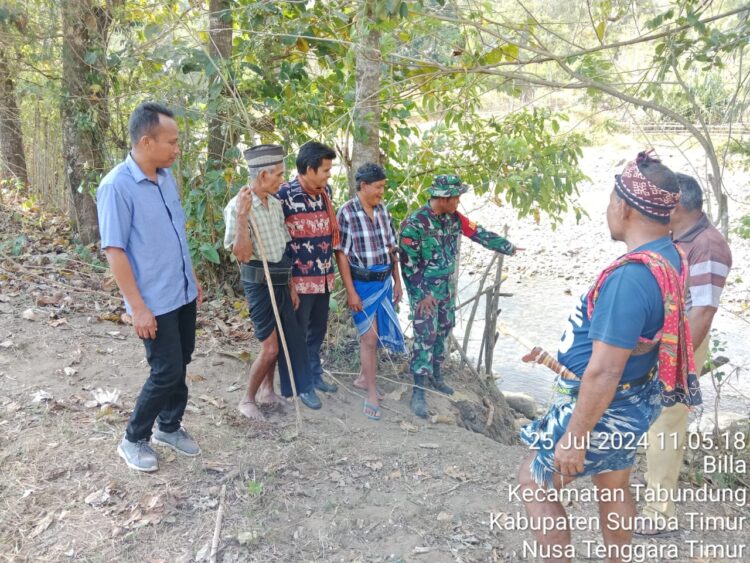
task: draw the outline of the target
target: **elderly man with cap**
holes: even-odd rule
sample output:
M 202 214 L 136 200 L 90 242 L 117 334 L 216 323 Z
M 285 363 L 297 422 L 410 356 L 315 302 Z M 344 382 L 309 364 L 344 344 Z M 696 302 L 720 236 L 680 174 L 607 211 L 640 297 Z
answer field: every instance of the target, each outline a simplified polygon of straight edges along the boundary
M 376 385 L 377 347 L 386 347 L 397 353 L 404 352 L 404 340 L 394 305 L 403 295 L 396 256 L 397 252 L 396 239 L 389 214 L 382 202 L 385 188 L 386 176 L 382 167 L 372 163 L 366 163 L 357 170 L 355 175 L 357 194 L 340 208 L 337 215 L 340 232 L 340 243 L 334 247 L 341 277 L 347 292 L 347 300 L 360 337 L 361 372 L 354 386 L 367 390 L 368 396 L 364 404 L 364 415 L 373 420 L 380 420 L 380 406 Z
M 256 336 L 261 343 L 261 352 L 251 366 L 247 391 L 238 407 L 241 413 L 249 419 L 258 421 L 265 419 L 257 404 L 285 405 L 284 401 L 274 393 L 273 378 L 281 343 L 271 300 L 273 292 L 287 343 L 295 343 L 288 346 L 297 393 L 303 404 L 313 409 L 320 409 L 321 403 L 315 392 L 311 377 L 306 347 L 297 344 L 305 339 L 294 312 L 299 305 L 299 298 L 291 283 L 291 261 L 286 253 L 287 243 L 291 238 L 285 225 L 282 207 L 275 195 L 284 181 L 285 172 L 283 148 L 277 145 L 259 145 L 244 151 L 252 186 L 244 186 L 236 196 L 231 199 L 224 210 L 225 230 L 224 244 L 237 258 L 240 263 L 241 278 Z M 284 397 L 291 397 L 293 392 L 287 370 L 280 370 L 280 390 Z M 272 287 L 268 286 L 262 261 L 265 257 L 268 264 Z M 258 231 L 249 218 L 253 215 Z
M 545 415 L 522 428 L 521 438 L 533 450 L 520 466 L 518 480 L 528 516 L 536 521 L 549 517 L 564 522 L 567 516 L 558 490 L 580 476 L 592 476 L 607 561 L 620 561 L 628 557 L 636 507 L 629 489 L 629 476 L 638 445 L 663 406 L 683 403 L 689 406 L 700 402 L 684 299 L 687 265 L 669 235 L 669 216 L 680 195 L 676 174 L 643 151 L 616 179 L 607 210 L 607 221 L 612 240 L 625 242 L 628 252 L 608 266 L 584 295 L 570 317 L 560 343 L 556 360 L 566 368 L 554 385 L 558 396 Z M 586 554 L 576 554 L 568 526 L 556 526 L 550 530 L 534 529 L 539 555 L 557 561 L 577 560 Z M 539 361 L 533 353 L 524 357 L 524 361 Z
M 427 379 L 435 389 L 445 394 L 453 394 L 453 389 L 446 384 L 441 373 L 441 365 L 445 357 L 445 341 L 455 323 L 455 296 L 449 279 L 457 267 L 458 239 L 462 234 L 486 248 L 511 256 L 519 249 L 504 238 L 477 225 L 457 211 L 460 196 L 469 189 L 456 175 L 437 175 L 428 190 L 430 201 L 414 212 L 404 221 L 400 239 L 400 257 L 403 275 L 411 307 L 414 336 L 410 370 L 414 377 L 415 383 L 410 406 L 415 415 L 425 418 L 428 414 L 423 385 Z

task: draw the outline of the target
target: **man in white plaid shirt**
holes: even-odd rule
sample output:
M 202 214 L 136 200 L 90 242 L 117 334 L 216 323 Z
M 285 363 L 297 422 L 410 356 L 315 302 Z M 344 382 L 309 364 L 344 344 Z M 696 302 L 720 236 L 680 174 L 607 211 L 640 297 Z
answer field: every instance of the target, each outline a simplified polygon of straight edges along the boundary
M 294 311 L 299 305 L 299 298 L 291 282 L 291 262 L 286 253 L 287 242 L 292 239 L 285 225 L 281 203 L 275 196 L 285 177 L 283 148 L 277 145 L 259 145 L 245 151 L 252 187 L 244 186 L 224 209 L 225 229 L 224 245 L 239 259 L 242 281 L 256 335 L 261 344 L 261 352 L 251 366 L 247 392 L 238 405 L 239 411 L 250 420 L 261 421 L 265 418 L 257 405 L 266 404 L 283 407 L 285 403 L 274 391 L 273 378 L 281 343 L 271 302 L 271 289 L 275 298 L 287 343 L 294 343 L 304 340 L 304 333 L 298 323 Z M 297 393 L 303 404 L 314 410 L 322 406 L 313 386 L 306 346 L 288 346 Z M 289 397 L 293 392 L 287 370 L 280 370 L 280 388 L 282 396 Z M 271 276 L 272 289 L 268 287 L 262 262 L 265 257 Z M 250 219 L 250 214 L 255 220 L 257 235 Z
M 360 336 L 361 369 L 359 377 L 354 383 L 356 387 L 367 390 L 368 396 L 364 404 L 364 415 L 373 420 L 380 420 L 379 396 L 376 388 L 377 348 L 384 346 L 396 352 L 404 352 L 404 341 L 394 306 L 402 297 L 402 288 L 396 256 L 397 242 L 388 211 L 382 203 L 386 177 L 383 168 L 375 164 L 368 163 L 360 167 L 356 173 L 357 195 L 341 207 L 337 215 L 340 232 L 340 243 L 334 247 L 337 263 L 347 294 L 347 300 Z

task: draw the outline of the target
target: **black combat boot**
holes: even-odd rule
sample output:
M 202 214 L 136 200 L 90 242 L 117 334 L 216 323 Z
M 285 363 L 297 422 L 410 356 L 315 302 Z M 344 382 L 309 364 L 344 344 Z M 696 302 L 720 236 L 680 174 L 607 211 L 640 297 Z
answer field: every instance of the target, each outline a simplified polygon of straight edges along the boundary
M 425 381 L 425 376 L 421 375 L 415 375 L 414 379 L 415 381 L 415 385 L 410 403 L 410 407 L 414 414 L 422 418 L 427 418 L 428 415 L 427 404 L 425 400 L 425 392 L 423 388 Z
M 450 395 L 454 394 L 454 389 L 445 383 L 444 379 L 441 373 L 440 365 L 436 363 L 433 366 L 433 375 L 430 382 L 432 387 L 436 390 L 440 392 L 445 394 Z

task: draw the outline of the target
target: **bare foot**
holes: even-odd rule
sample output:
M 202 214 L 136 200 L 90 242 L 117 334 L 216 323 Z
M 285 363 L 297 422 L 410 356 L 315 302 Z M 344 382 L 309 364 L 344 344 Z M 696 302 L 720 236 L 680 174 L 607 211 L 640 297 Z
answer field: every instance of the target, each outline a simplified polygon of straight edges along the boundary
M 289 404 L 285 399 L 274 392 L 268 394 L 264 394 L 257 399 L 257 403 L 261 406 L 269 406 L 274 408 L 278 408 L 283 411 L 285 411 L 289 408 Z
M 368 391 L 366 384 L 360 376 L 352 385 L 356 388 L 364 391 Z M 385 398 L 385 394 L 380 388 L 376 386 L 376 391 L 378 400 L 382 400 Z
M 255 402 L 244 399 L 238 404 L 238 409 L 242 415 L 251 420 L 261 422 L 266 420 L 265 416 L 261 412 Z

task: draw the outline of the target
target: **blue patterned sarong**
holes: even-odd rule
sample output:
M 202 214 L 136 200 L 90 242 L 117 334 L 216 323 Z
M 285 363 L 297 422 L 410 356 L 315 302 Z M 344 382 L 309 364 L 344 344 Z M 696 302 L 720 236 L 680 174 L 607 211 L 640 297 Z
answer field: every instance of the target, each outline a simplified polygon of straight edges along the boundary
M 618 387 L 612 402 L 595 426 L 590 435 L 583 470 L 577 477 L 625 469 L 633 466 L 639 442 L 661 411 L 661 401 L 660 382 L 654 371 L 650 380 L 633 387 Z M 574 408 L 581 380 L 571 380 L 559 378 L 555 389 L 560 395 L 544 415 L 521 428 L 521 440 L 537 453 L 531 464 L 531 476 L 540 487 L 552 488 L 554 474 L 559 473 L 554 464 L 554 451 L 558 442 L 564 435 Z
M 393 284 L 392 277 L 388 276 L 385 281 L 369 281 L 353 280 L 355 289 L 362 302 L 363 310 L 352 314 L 359 336 L 364 335 L 371 328 L 373 321 L 377 318 L 378 342 L 378 347 L 386 347 L 395 353 L 405 353 L 404 338 L 393 303 Z M 371 271 L 383 271 L 389 268 L 389 264 L 370 266 Z

